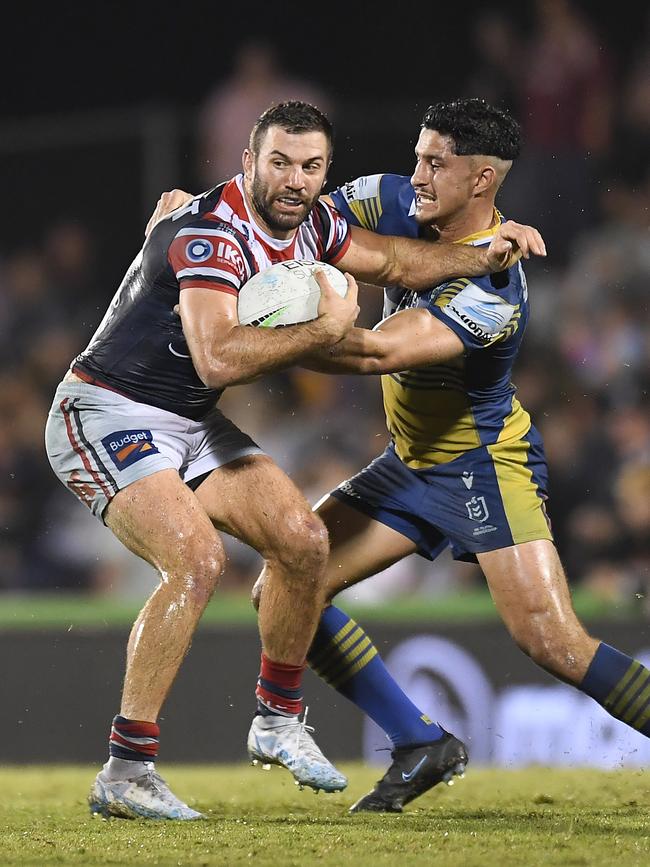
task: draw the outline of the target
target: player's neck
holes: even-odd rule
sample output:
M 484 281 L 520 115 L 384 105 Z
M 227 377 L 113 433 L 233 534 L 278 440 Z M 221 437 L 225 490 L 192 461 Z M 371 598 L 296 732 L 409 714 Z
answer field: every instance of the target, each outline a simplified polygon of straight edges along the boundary
M 440 240 L 448 242 L 459 241 L 470 236 L 490 229 L 497 219 L 493 202 L 485 200 L 472 207 L 452 216 L 442 223 L 437 224 Z

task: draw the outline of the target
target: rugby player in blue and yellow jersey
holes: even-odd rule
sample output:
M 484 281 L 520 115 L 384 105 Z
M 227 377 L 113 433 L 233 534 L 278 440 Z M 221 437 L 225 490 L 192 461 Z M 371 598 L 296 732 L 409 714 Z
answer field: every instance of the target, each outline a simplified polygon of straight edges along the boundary
M 353 327 L 342 341 L 312 357 L 307 366 L 324 372 L 381 374 L 384 403 L 391 442 L 383 454 L 324 498 L 316 508 L 330 535 L 329 598 L 415 552 L 433 560 L 449 544 L 455 559 L 479 562 L 497 607 L 515 642 L 540 666 L 594 698 L 615 717 L 650 736 L 650 672 L 637 661 L 590 636 L 575 615 L 563 569 L 554 545 L 545 510 L 547 474 L 541 439 L 515 394 L 510 375 L 528 319 L 528 291 L 520 262 L 503 272 L 486 277 L 451 280 L 420 294 L 398 288 L 386 289 L 385 318 L 373 331 Z M 432 234 L 444 241 L 476 245 L 488 244 L 502 218 L 494 206 L 496 194 L 520 148 L 519 126 L 511 117 L 480 100 L 470 99 L 432 106 L 425 114 L 416 148 L 416 166 L 411 178 L 386 174 L 359 178 L 332 193 L 329 200 L 353 223 L 378 232 L 416 237 Z M 467 757 L 463 742 L 433 723 L 394 683 L 366 632 L 335 605 L 325 608 L 308 659 L 314 670 L 379 724 L 394 744 L 393 763 L 374 789 L 352 806 L 352 811 L 395 812 L 436 784 L 463 772 Z M 255 593 L 265 581 L 262 571 Z

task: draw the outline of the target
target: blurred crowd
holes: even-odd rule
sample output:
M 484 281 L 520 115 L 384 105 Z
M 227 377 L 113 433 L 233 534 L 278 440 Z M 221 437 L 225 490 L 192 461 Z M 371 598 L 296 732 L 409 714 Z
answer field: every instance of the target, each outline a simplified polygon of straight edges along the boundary
M 487 11 L 476 24 L 473 66 L 465 52 L 466 80 L 447 83 L 449 94 L 478 95 L 511 109 L 524 125 L 526 148 L 502 191 L 501 208 L 509 216 L 539 226 L 548 242 L 549 259 L 527 265 L 532 315 L 514 378 L 522 401 L 544 436 L 551 477 L 549 509 L 557 542 L 573 586 L 585 586 L 613 602 L 645 599 L 650 590 L 650 322 L 648 317 L 650 169 L 650 49 L 647 21 L 640 21 L 633 51 L 617 52 L 602 33 L 567 0 L 537 2 L 537 19 L 527 32 L 519 31 L 510 17 Z M 0 251 L 0 589 L 18 591 L 67 589 L 143 596 L 153 584 L 153 570 L 133 557 L 56 481 L 43 451 L 43 426 L 57 382 L 93 333 L 115 288 L 104 284 L 98 262 L 98 240 L 82 222 L 53 221 L 45 235 L 16 250 Z M 312 502 L 384 450 L 387 439 L 377 379 L 327 376 L 293 369 L 229 391 L 220 404 L 288 472 Z M 326 92 L 326 85 L 287 77 L 270 45 L 245 44 L 230 77 L 208 95 L 196 121 L 197 177 L 220 179 L 238 171 L 239 154 L 255 116 L 274 99 L 300 96 L 328 108 L 340 130 L 345 128 L 345 98 Z M 382 598 L 405 591 L 430 593 L 477 584 L 478 570 L 443 557 L 437 564 L 413 557 L 372 582 L 366 598 Z M 228 539 L 229 566 L 223 584 L 248 588 L 260 562 L 256 553 Z M 361 325 L 373 325 L 381 316 L 381 292 L 363 288 Z M 388 171 L 407 172 L 410 166 L 385 166 Z

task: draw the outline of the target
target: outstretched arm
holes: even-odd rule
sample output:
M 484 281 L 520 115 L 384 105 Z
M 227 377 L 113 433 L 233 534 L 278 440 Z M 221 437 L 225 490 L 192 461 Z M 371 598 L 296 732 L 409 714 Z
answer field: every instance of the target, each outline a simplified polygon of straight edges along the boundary
M 399 285 L 409 289 L 422 290 L 454 278 L 478 276 L 504 270 L 514 264 L 520 256 L 527 258 L 531 255 L 546 256 L 546 251 L 542 236 L 532 227 L 508 221 L 499 226 L 489 246 L 476 248 L 469 245 L 409 239 L 395 236 L 383 236 L 355 226 L 351 227 L 351 243 L 345 254 L 337 263 L 337 267 L 349 272 L 359 280 L 380 285 Z
M 398 285 L 417 290 L 425 289 L 449 279 L 476 276 L 501 271 L 512 265 L 522 256 L 527 259 L 531 255 L 546 256 L 546 249 L 541 235 L 534 227 L 507 221 L 499 226 L 489 247 L 477 249 L 471 246 L 380 235 L 357 226 L 351 226 L 352 241 L 344 256 L 336 264 L 341 270 L 348 271 L 359 280 L 379 286 Z M 160 219 L 190 201 L 194 196 L 182 190 L 175 189 L 162 193 L 146 228 L 146 236 Z M 331 198 L 324 196 L 325 200 L 332 204 Z
M 303 367 L 325 373 L 383 374 L 446 362 L 463 355 L 465 349 L 459 337 L 449 328 L 423 308 L 411 308 L 391 315 L 374 330 L 353 327 L 343 339 L 334 345 L 310 354 L 300 362 Z

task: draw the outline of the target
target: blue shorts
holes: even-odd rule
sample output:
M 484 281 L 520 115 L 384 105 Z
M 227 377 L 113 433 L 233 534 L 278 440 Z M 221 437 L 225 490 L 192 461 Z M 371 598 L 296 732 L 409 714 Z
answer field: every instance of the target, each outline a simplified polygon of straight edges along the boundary
M 410 469 L 398 457 L 392 444 L 365 468 L 334 490 L 331 495 L 402 534 L 416 544 L 421 555 L 432 560 L 450 544 L 454 559 L 475 562 L 477 553 L 487 552 L 529 541 L 553 538 L 544 504 L 547 497 L 547 468 L 541 438 L 532 426 L 527 435 L 519 440 L 475 448 L 451 462 L 424 469 Z

